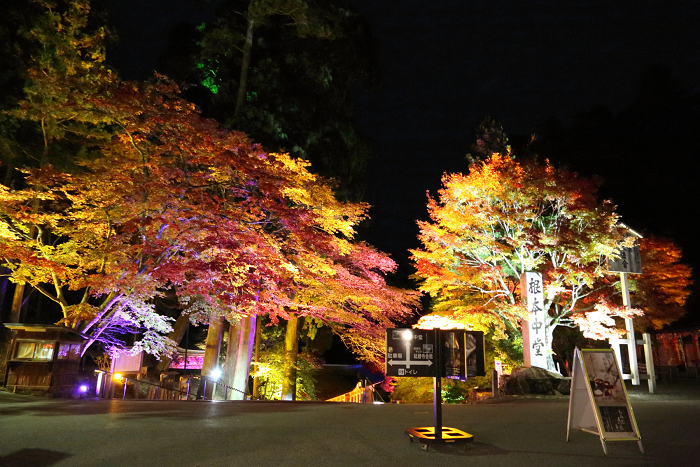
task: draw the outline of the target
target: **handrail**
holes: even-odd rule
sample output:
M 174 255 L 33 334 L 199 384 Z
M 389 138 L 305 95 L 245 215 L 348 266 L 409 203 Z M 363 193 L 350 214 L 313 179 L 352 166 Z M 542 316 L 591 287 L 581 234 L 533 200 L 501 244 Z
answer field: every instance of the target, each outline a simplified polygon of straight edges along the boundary
M 379 383 L 371 384 L 366 385 L 368 386 L 362 387 L 359 382 L 358 385 L 352 390 L 348 392 L 326 400 L 328 402 L 341 402 L 364 403 L 373 403 L 376 392 L 374 386 Z
M 96 370 L 98 374 L 98 381 L 96 391 L 97 396 L 102 392 L 101 381 L 104 374 L 106 376 L 105 381 L 123 381 L 122 399 L 126 399 L 126 389 L 130 380 L 135 385 L 139 385 L 144 384 L 156 388 L 155 397 L 147 397 L 147 399 L 160 399 L 160 390 L 167 391 L 166 394 L 179 395 L 177 398 L 181 400 L 184 395 L 184 400 L 190 400 L 190 383 L 191 379 L 197 379 L 201 381 L 201 391 L 198 390 L 194 400 L 214 400 L 213 397 L 209 398 L 206 397 L 206 389 L 207 383 L 214 383 L 215 385 L 212 391 L 212 397 L 216 392 L 217 385 L 224 387 L 224 400 L 228 400 L 228 390 L 235 391 L 243 394 L 245 399 L 246 393 L 238 389 L 223 383 L 204 377 L 196 375 L 188 375 L 187 382 L 187 390 L 175 389 L 158 384 L 127 376 L 123 376 L 117 380 L 114 380 L 114 375 L 119 373 L 113 373 L 108 371 Z

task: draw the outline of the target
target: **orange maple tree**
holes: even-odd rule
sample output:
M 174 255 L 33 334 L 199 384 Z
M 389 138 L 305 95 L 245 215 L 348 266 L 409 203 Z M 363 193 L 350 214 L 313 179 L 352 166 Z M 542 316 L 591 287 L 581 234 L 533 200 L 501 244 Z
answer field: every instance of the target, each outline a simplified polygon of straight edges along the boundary
M 643 273 L 638 275 L 630 275 L 632 305 L 644 311 L 644 315 L 635 320 L 635 327 L 642 330 L 659 329 L 681 318 L 686 312 L 685 306 L 692 283 L 692 269 L 681 262 L 682 258 L 681 249 L 673 242 L 667 239 L 653 236 L 648 236 L 639 240 L 640 251 Z
M 604 299 L 616 293 L 604 259 L 615 253 L 624 233 L 611 203 L 596 200 L 596 182 L 578 177 L 575 173 L 531 160 L 517 160 L 509 154 L 494 153 L 490 158 L 472 163 L 468 174 L 445 174 L 438 200 L 429 196 L 428 207 L 431 221 L 419 223 L 422 248 L 411 251 L 422 290 L 434 297 L 434 312 L 468 324 L 469 328 L 495 332 L 496 338 L 518 335 L 520 322 L 525 312 L 519 288 L 520 274 L 529 271 L 542 272 L 544 283 L 547 345 L 551 351 L 551 334 L 557 325 L 578 326 L 591 332 L 613 334 L 617 332 L 613 317 L 639 313 L 611 305 Z

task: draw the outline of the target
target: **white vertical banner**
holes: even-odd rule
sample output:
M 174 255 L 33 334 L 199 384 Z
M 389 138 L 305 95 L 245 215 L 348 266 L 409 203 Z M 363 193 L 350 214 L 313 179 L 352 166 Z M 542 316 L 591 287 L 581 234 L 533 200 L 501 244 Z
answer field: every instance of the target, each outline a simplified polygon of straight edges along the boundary
M 520 280 L 521 296 L 527 308 L 527 319 L 522 322 L 524 366 L 528 367 L 533 366 L 547 369 L 546 341 L 544 299 L 544 288 L 541 274 L 536 272 L 527 272 L 522 274 Z

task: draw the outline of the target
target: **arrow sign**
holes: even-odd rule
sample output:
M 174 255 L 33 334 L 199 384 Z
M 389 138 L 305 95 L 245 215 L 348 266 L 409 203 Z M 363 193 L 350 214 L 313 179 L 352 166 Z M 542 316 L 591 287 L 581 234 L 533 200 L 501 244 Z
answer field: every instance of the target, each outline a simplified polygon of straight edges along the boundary
M 434 376 L 435 369 L 434 352 L 434 334 L 433 330 L 407 329 L 387 329 L 387 335 L 386 368 L 387 376 Z
M 389 360 L 388 364 L 393 366 L 394 365 L 402 365 L 410 369 L 411 365 L 418 366 L 429 366 L 433 364 L 432 360 L 410 360 L 411 343 L 407 341 L 406 346 L 406 359 L 402 360 Z

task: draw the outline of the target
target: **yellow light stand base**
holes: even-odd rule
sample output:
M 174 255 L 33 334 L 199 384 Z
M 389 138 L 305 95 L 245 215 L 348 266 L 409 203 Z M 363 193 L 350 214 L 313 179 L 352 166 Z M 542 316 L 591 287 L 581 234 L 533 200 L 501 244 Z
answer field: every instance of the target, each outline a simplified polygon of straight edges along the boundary
M 410 437 L 411 444 L 415 441 L 423 444 L 423 449 L 427 451 L 430 444 L 464 443 L 464 444 L 473 442 L 473 435 L 457 429 L 449 427 L 442 427 L 442 439 L 435 439 L 435 429 L 434 425 L 429 427 L 422 427 L 408 428 L 405 433 Z

